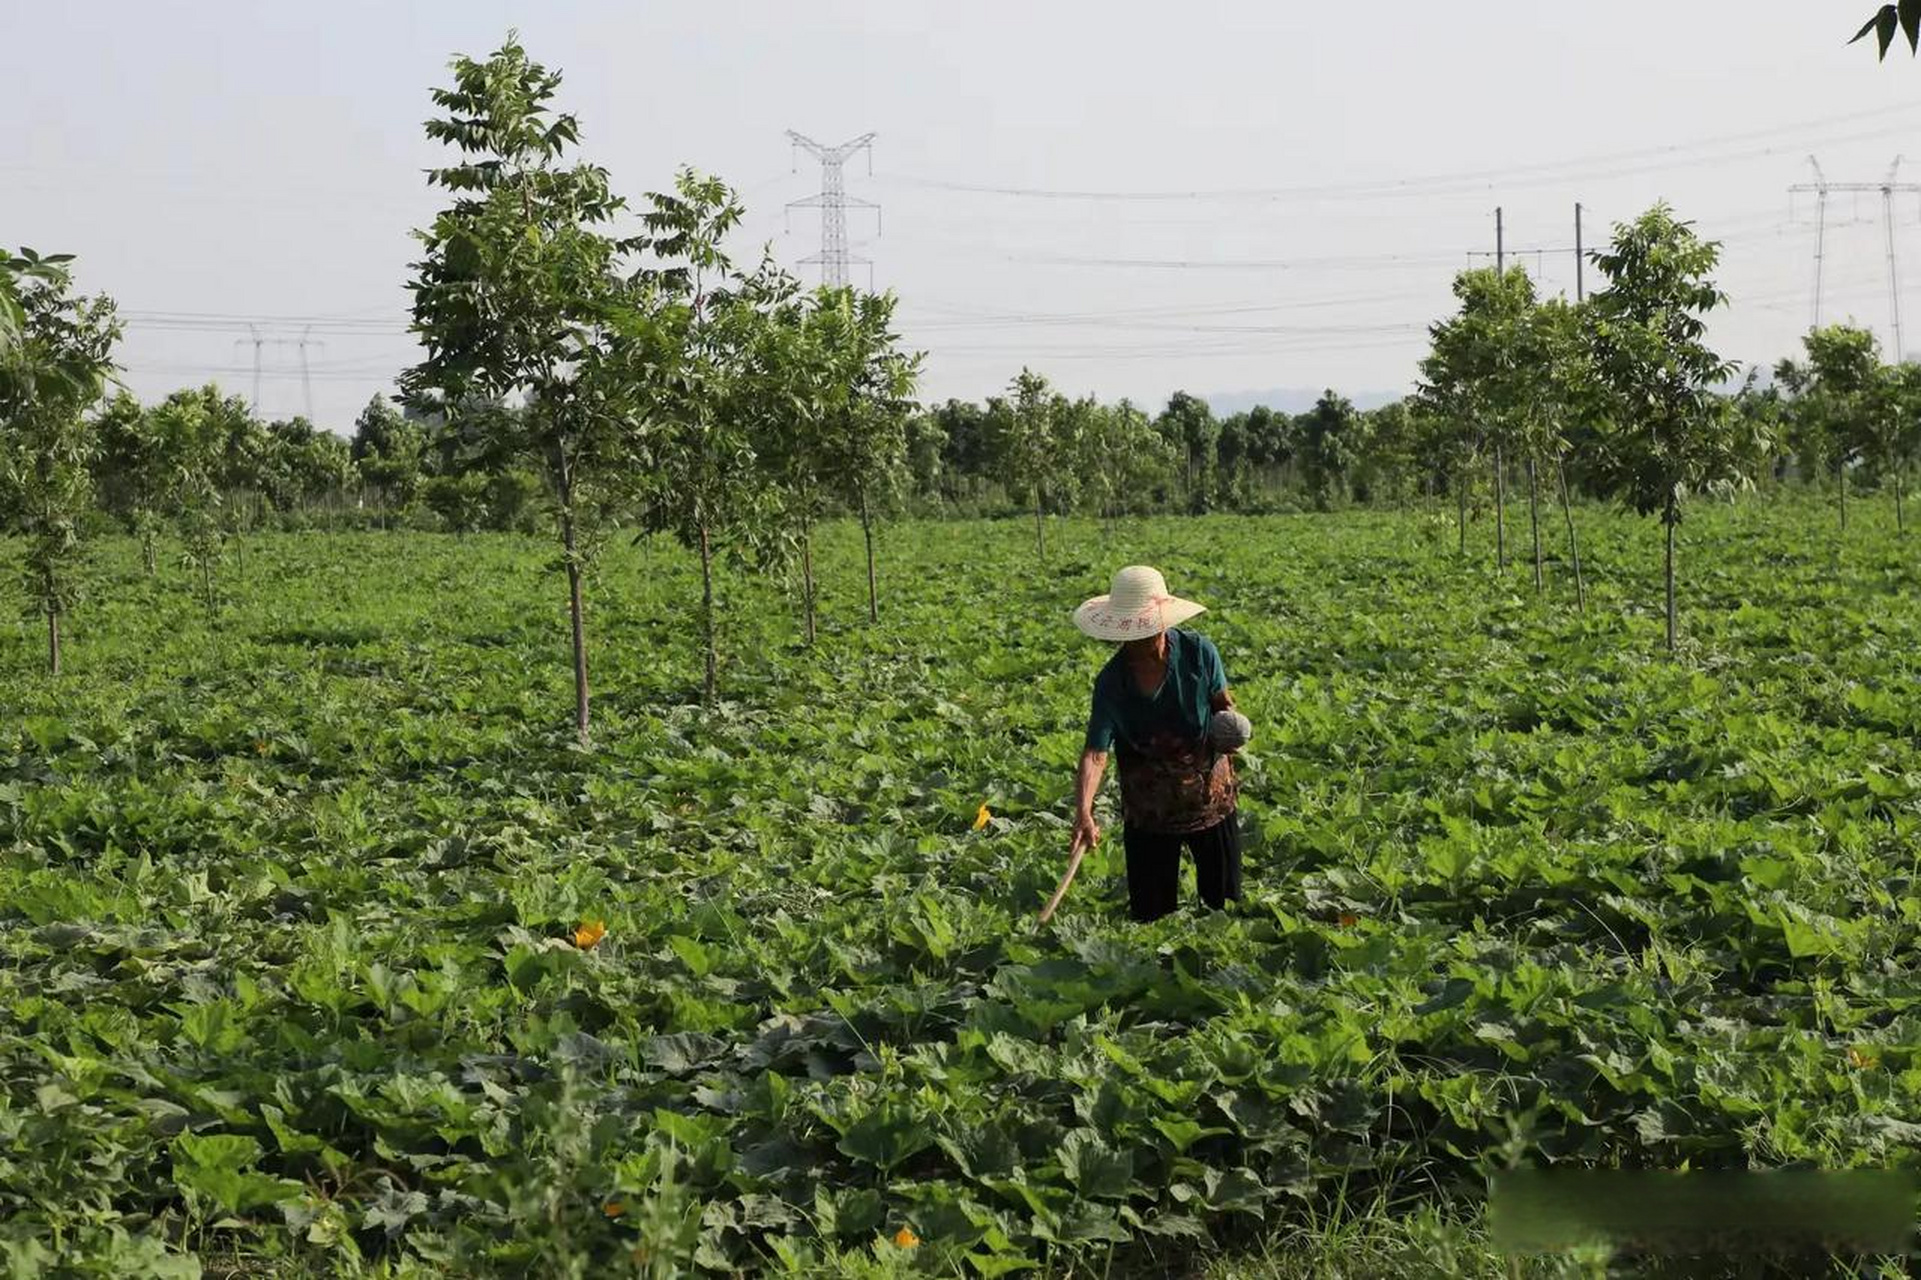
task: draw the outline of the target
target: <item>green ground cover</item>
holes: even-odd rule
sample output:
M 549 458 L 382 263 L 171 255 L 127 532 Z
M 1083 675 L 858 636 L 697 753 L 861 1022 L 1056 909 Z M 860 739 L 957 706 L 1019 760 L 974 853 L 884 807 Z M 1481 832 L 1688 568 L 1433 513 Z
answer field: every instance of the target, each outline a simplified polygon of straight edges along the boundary
M 1684 653 L 1660 652 L 1657 526 L 1588 512 L 1590 613 L 1578 617 L 1557 564 L 1539 601 L 1526 571 L 1455 562 L 1446 516 L 1228 517 L 1060 527 L 1041 566 L 1027 523 L 913 524 L 883 531 L 882 622 L 866 625 L 857 530 L 832 530 L 823 551 L 825 631 L 810 652 L 775 586 L 728 578 L 723 705 L 700 710 L 695 568 L 667 547 L 614 549 L 591 589 L 596 745 L 573 748 L 563 592 L 544 544 L 502 537 L 316 534 L 254 537 L 213 630 L 177 568 L 146 579 L 132 545 L 109 545 L 71 622 L 67 676 L 48 684 L 33 623 L 0 632 L 0 1248 L 15 1274 L 674 1274 L 766 1268 L 822 1273 L 1366 1274 L 1370 1257 L 1501 1274 L 1473 1221 L 1487 1172 L 1513 1164 L 1914 1166 L 1920 1133 L 1921 552 L 1861 511 L 1843 542 L 1823 508 L 1757 502 L 1698 511 L 1684 530 Z M 1052 926 L 1032 923 L 1065 860 L 1070 779 L 1099 650 L 1070 629 L 1067 610 L 1135 559 L 1197 599 L 1257 733 L 1244 772 L 1249 896 L 1235 911 L 1134 926 L 1122 910 L 1117 839 L 1105 840 Z

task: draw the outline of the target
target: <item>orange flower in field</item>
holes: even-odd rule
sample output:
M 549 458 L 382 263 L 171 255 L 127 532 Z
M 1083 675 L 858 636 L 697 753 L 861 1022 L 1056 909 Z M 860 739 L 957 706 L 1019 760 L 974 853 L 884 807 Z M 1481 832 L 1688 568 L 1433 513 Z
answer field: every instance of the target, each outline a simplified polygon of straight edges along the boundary
M 590 920 L 582 923 L 574 932 L 574 939 L 576 946 L 583 950 L 592 949 L 605 937 L 607 930 L 603 920 Z
M 987 826 L 992 816 L 987 804 L 983 802 L 979 808 L 972 829 L 978 831 Z
M 909 1227 L 903 1226 L 894 1237 L 894 1243 L 904 1249 L 912 1249 L 920 1244 L 920 1239 Z
M 603 1206 L 603 1212 L 608 1219 L 615 1219 L 621 1217 L 625 1211 L 625 1205 L 619 1201 L 608 1201 Z
M 1344 928 L 1350 928 L 1356 926 L 1359 922 L 1359 916 L 1352 913 L 1342 913 L 1338 919 L 1339 925 Z

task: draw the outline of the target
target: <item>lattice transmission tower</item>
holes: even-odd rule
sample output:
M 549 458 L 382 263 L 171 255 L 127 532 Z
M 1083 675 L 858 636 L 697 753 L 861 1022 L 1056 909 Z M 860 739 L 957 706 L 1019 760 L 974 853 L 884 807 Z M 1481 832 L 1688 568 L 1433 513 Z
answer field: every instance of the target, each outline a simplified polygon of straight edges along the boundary
M 1901 318 L 1895 230 L 1896 221 L 1895 196 L 1921 196 L 1921 184 L 1896 182 L 1896 176 L 1903 159 L 1896 157 L 1881 182 L 1829 182 L 1813 156 L 1808 161 L 1815 174 L 1815 182 L 1790 186 L 1790 194 L 1812 193 L 1816 199 L 1816 235 L 1814 257 L 1813 327 L 1819 327 L 1822 313 L 1824 278 L 1825 241 L 1827 228 L 1827 200 L 1832 193 L 1879 194 L 1882 200 L 1886 242 L 1886 258 L 1893 343 L 1892 358 L 1897 361 L 1905 358 Z
M 819 253 L 800 260 L 803 265 L 820 265 L 822 285 L 838 288 L 849 284 L 849 266 L 856 263 L 867 265 L 871 269 L 871 260 L 852 254 L 848 246 L 846 212 L 849 207 L 875 210 L 877 235 L 879 232 L 879 204 L 846 194 L 844 179 L 844 163 L 859 152 L 867 151 L 870 175 L 872 162 L 871 144 L 876 135 L 870 132 L 836 146 L 826 146 L 791 130 L 786 132 L 797 154 L 803 149 L 819 160 L 821 168 L 821 190 L 815 195 L 788 203 L 788 213 L 797 208 L 816 208 L 820 210 L 821 247 Z

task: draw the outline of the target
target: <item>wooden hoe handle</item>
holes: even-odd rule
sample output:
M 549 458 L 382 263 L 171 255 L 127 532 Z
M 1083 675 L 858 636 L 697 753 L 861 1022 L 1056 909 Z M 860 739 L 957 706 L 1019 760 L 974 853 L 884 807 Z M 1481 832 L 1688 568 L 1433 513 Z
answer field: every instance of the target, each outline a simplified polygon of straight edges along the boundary
M 1039 914 L 1039 922 L 1044 923 L 1050 919 L 1064 898 L 1081 864 L 1085 850 L 1076 849 L 1064 874 L 1051 898 Z

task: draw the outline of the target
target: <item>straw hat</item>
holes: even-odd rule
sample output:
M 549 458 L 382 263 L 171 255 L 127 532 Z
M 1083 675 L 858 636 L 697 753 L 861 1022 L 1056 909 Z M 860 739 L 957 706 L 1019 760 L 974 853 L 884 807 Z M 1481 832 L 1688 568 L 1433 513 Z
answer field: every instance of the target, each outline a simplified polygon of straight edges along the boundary
M 1162 573 L 1148 566 L 1129 566 L 1116 571 L 1109 594 L 1089 599 L 1074 612 L 1075 625 L 1088 636 L 1105 641 L 1125 641 L 1151 637 L 1204 611 L 1204 606 L 1169 594 Z

